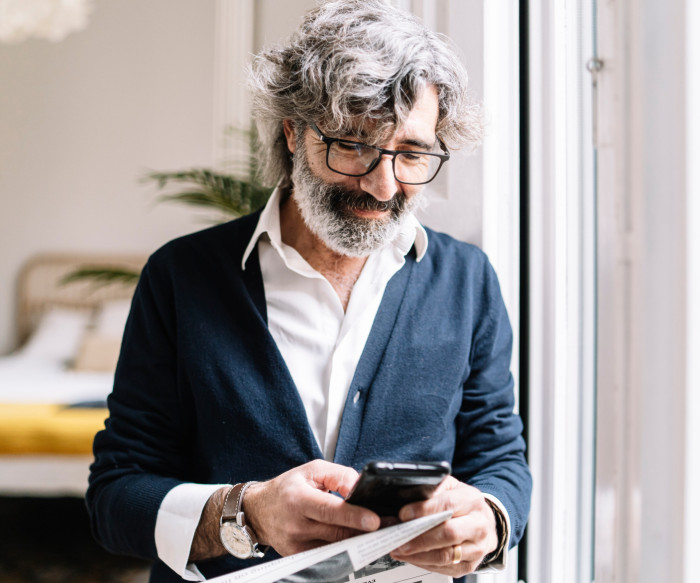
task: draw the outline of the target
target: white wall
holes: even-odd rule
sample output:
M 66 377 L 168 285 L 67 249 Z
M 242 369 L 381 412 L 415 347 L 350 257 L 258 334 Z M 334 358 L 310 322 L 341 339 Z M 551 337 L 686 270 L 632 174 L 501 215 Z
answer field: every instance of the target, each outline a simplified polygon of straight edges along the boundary
M 686 261 L 688 273 L 686 295 L 688 323 L 686 353 L 687 376 L 686 381 L 686 429 L 687 433 L 685 445 L 685 497 L 686 501 L 684 535 L 684 583 L 690 583 L 696 579 L 697 560 L 695 555 L 700 544 L 700 535 L 696 526 L 700 520 L 700 500 L 697 494 L 700 490 L 700 425 L 698 421 L 700 417 L 700 360 L 697 356 L 700 352 L 700 170 L 697 165 L 700 160 L 700 113 L 696 105 L 700 102 L 700 38 L 697 33 L 700 26 L 700 4 L 695 0 L 686 0 L 685 40 L 686 44 L 686 114 L 688 123 L 686 133 L 686 170 L 687 174 L 686 195 L 688 209 L 687 222 L 688 247 Z
M 21 263 L 35 253 L 53 250 L 80 251 L 148 252 L 173 237 L 203 226 L 190 209 L 154 204 L 154 189 L 137 182 L 146 169 L 178 169 L 195 165 L 211 165 L 215 132 L 213 127 L 214 47 L 214 0 L 121 0 L 117 2 L 98 0 L 87 29 L 56 44 L 41 40 L 29 40 L 17 45 L 0 45 L 0 287 L 0 355 L 12 350 L 14 341 L 14 285 Z
M 257 53 L 261 48 L 273 43 L 284 41 L 297 27 L 301 22 L 305 13 L 316 6 L 316 0 L 286 0 L 282 2 L 275 0 L 255 0 L 255 30 L 254 49 Z
M 598 172 L 599 195 L 598 364 L 596 563 L 595 580 L 600 583 L 615 582 L 697 581 L 697 414 L 697 283 L 698 231 L 697 198 L 697 110 L 697 47 L 691 44 L 697 23 L 696 1 L 674 0 L 662 4 L 649 0 L 636 3 L 598 3 L 600 56 L 605 63 L 600 75 L 599 124 L 601 131 Z

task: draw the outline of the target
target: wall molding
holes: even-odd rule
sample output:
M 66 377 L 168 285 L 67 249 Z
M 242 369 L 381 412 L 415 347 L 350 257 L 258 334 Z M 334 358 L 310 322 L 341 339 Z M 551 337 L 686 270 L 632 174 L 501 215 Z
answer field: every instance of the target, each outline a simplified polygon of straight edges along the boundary
M 221 170 L 246 170 L 245 162 L 249 154 L 249 140 L 245 132 L 251 128 L 251 113 L 249 92 L 246 86 L 246 65 L 250 60 L 254 47 L 255 13 L 254 0 L 216 0 L 215 46 L 214 65 L 215 100 L 214 107 L 214 158 L 216 167 Z

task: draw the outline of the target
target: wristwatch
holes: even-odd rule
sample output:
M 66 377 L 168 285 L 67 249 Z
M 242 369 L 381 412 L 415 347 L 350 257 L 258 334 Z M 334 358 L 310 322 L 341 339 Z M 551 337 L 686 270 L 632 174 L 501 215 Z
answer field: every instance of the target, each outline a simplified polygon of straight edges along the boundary
M 245 522 L 245 516 L 242 510 L 242 502 L 245 491 L 254 482 L 238 483 L 230 489 L 226 496 L 220 521 L 220 539 L 224 547 L 230 554 L 240 559 L 260 558 L 266 553 L 258 547 L 258 541 L 256 535 Z

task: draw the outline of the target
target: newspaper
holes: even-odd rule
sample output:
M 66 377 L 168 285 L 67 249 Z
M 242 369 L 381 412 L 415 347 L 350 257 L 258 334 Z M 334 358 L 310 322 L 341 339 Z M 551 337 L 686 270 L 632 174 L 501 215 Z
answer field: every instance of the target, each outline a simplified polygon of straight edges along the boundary
M 452 582 L 450 577 L 429 572 L 423 569 L 392 559 L 389 552 L 448 519 L 451 515 L 450 510 L 399 524 L 269 562 L 211 579 L 210 583 L 346 583 L 443 583 Z

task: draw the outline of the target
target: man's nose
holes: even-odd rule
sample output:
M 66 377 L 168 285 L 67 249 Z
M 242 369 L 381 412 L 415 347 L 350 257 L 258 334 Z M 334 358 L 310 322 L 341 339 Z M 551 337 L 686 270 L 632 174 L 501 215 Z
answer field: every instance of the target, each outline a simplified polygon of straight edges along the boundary
M 388 201 L 395 195 L 398 189 L 398 184 L 395 179 L 391 156 L 383 155 L 376 167 L 367 175 L 361 177 L 360 186 L 364 191 L 370 194 L 380 201 Z

